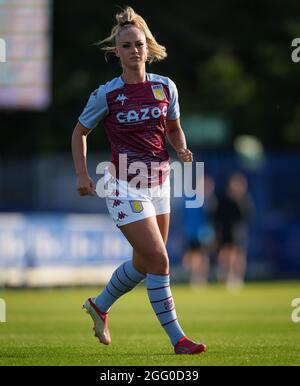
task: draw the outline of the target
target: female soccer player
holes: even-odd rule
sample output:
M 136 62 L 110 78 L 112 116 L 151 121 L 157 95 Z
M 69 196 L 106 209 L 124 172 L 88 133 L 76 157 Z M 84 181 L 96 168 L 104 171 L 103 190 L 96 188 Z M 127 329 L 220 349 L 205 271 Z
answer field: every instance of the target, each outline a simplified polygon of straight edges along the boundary
M 86 106 L 79 118 L 72 137 L 72 150 L 77 178 L 77 190 L 81 196 L 95 194 L 96 185 L 89 175 L 86 164 L 87 148 L 87 136 L 102 120 L 112 149 L 112 166 L 106 172 L 108 184 L 116 183 L 117 189 L 113 189 L 106 199 L 108 210 L 116 224 L 133 248 L 132 260 L 126 262 L 116 269 L 106 287 L 97 297 L 87 299 L 83 306 L 94 320 L 94 331 L 100 342 L 106 345 L 112 343 L 108 327 L 108 311 L 115 301 L 146 278 L 148 297 L 159 321 L 169 337 L 176 354 L 196 354 L 204 352 L 207 347 L 203 344 L 194 342 L 187 338 L 178 321 L 170 287 L 169 270 L 169 262 L 166 245 L 168 235 L 170 211 L 169 157 L 166 147 L 165 136 L 176 151 L 179 159 L 183 162 L 192 162 L 192 152 L 187 149 L 185 137 L 180 124 L 178 98 L 176 86 L 169 78 L 146 72 L 146 62 L 161 61 L 167 56 L 165 48 L 157 43 L 143 18 L 129 6 L 116 15 L 117 24 L 113 28 L 109 37 L 101 42 L 106 53 L 114 53 L 120 60 L 123 71 L 121 75 L 101 86 L 91 94 Z M 138 185 L 134 187 L 129 186 L 137 174 L 130 172 L 130 166 L 136 162 L 143 162 L 147 173 L 140 173 L 140 177 L 146 184 L 148 193 Z M 127 159 L 125 169 L 123 160 L 119 155 L 126 155 Z M 159 164 L 159 167 L 151 174 L 151 166 Z M 162 194 L 157 194 L 159 187 Z M 128 172 L 124 179 L 124 172 Z

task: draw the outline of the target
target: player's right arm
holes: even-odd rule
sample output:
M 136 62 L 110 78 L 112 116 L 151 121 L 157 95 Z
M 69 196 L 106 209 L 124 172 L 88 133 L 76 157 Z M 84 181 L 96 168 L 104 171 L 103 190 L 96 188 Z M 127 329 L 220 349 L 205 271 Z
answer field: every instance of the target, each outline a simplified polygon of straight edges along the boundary
M 106 99 L 106 93 L 104 85 L 100 87 L 92 92 L 84 109 L 78 119 L 78 122 L 73 132 L 72 139 L 72 151 L 75 169 L 77 177 L 77 184 L 76 182 L 77 190 L 80 195 L 94 195 L 96 194 L 95 190 L 96 186 L 94 182 L 91 178 L 88 173 L 86 160 L 87 154 L 87 137 L 88 135 L 108 113 L 108 107 Z
M 76 188 L 81 196 L 88 195 L 96 195 L 95 189 L 96 187 L 95 183 L 89 175 L 88 173 L 86 160 L 87 158 L 87 136 L 92 130 L 87 128 L 78 122 L 74 129 L 72 136 L 72 153 L 76 175 L 77 178 L 76 183 Z

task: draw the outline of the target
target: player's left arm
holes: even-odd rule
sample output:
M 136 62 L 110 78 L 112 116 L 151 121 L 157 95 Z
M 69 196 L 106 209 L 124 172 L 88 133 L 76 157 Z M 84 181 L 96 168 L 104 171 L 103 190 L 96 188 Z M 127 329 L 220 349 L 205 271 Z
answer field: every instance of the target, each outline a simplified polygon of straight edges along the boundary
M 185 135 L 182 128 L 180 123 L 180 119 L 179 118 L 175 120 L 167 120 L 166 125 L 166 134 L 169 142 L 172 146 L 176 152 L 179 159 L 183 162 L 192 162 L 193 160 L 193 155 L 192 153 L 187 147 Z

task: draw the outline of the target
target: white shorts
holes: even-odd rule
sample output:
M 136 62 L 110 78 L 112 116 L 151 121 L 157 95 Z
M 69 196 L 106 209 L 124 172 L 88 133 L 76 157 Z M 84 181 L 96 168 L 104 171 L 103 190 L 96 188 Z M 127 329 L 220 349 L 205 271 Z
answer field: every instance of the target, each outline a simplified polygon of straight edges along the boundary
M 118 190 L 117 194 L 114 188 L 110 189 L 110 194 L 106 195 L 106 202 L 108 210 L 113 220 L 118 227 L 156 215 L 170 213 L 170 179 L 168 175 L 163 184 L 145 189 L 137 189 L 129 186 L 127 181 L 119 180 L 117 182 Z M 116 179 L 112 178 L 107 180 L 108 185 L 111 183 L 116 183 Z

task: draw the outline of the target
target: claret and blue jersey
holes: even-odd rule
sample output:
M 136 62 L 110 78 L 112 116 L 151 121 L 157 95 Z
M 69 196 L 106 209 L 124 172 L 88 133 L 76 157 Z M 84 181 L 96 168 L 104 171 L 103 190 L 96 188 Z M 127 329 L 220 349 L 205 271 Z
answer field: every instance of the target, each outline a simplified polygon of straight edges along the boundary
M 134 84 L 128 84 L 124 82 L 121 76 L 113 79 L 92 92 L 85 108 L 79 118 L 79 122 L 89 129 L 93 129 L 102 121 L 111 145 L 112 153 L 112 162 L 118 171 L 119 154 L 127 154 L 128 167 L 132 162 L 143 161 L 150 170 L 151 162 L 162 163 L 162 183 L 169 173 L 169 155 L 165 144 L 166 120 L 177 120 L 180 115 L 176 85 L 169 78 L 154 74 L 147 73 L 145 82 Z

